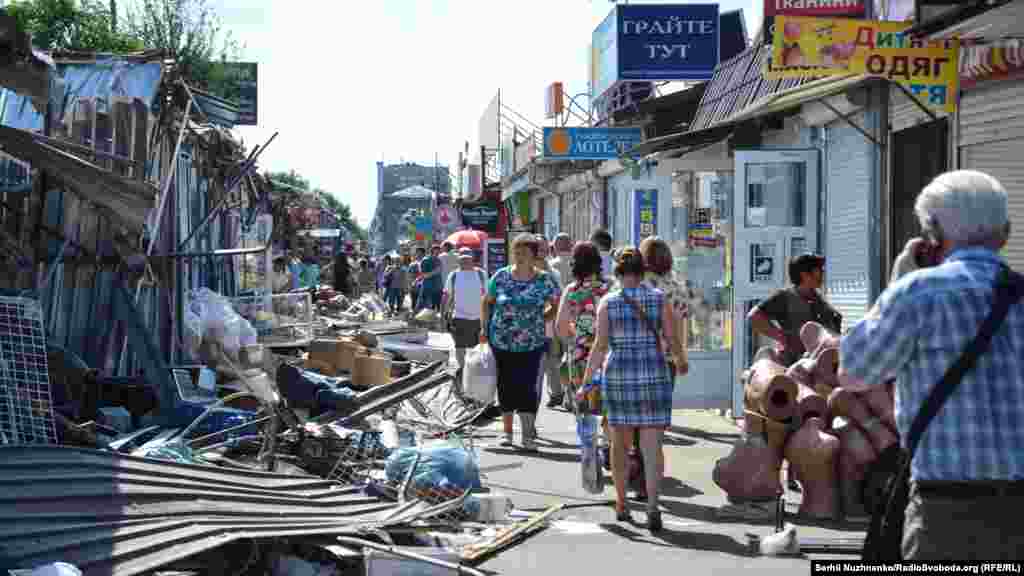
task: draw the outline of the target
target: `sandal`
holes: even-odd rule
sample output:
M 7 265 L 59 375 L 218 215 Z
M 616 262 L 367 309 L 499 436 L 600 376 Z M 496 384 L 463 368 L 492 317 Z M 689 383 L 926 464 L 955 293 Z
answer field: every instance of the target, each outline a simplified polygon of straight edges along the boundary
M 616 512 L 616 521 L 621 522 L 632 523 L 633 521 L 632 517 L 628 509 L 624 509 L 624 510 Z
M 663 527 L 661 515 L 661 511 L 648 511 L 648 517 L 647 526 L 650 532 L 657 532 L 661 531 Z

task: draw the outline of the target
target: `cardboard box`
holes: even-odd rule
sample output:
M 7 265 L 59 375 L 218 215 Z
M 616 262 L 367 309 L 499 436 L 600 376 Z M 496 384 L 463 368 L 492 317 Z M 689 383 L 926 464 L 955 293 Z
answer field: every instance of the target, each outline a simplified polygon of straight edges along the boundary
M 352 372 L 356 354 L 365 349 L 351 339 L 319 339 L 313 341 L 309 347 L 309 355 L 306 366 L 312 368 L 316 366 L 329 370 L 334 373 L 324 375 L 335 375 L 339 372 Z

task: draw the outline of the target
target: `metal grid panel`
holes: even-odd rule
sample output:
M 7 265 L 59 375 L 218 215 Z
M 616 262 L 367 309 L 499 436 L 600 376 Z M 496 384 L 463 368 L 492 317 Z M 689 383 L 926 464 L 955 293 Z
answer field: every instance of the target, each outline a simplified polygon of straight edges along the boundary
M 0 297 L 0 432 L 5 443 L 28 444 L 57 443 L 48 373 L 46 342 L 40 305 L 36 299 Z

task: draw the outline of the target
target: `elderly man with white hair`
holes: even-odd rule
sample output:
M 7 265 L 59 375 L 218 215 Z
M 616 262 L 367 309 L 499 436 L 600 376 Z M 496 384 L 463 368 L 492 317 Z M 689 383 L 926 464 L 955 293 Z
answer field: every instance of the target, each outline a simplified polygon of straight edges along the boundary
M 996 306 L 997 296 L 1010 306 L 1003 322 L 993 331 L 988 349 L 978 355 L 972 368 L 947 381 L 960 381 L 919 437 L 910 465 L 910 488 L 901 543 L 902 557 L 909 560 L 1019 560 L 1024 554 L 1024 532 L 1020 524 L 1024 510 L 1024 306 L 1019 304 L 1020 279 L 1010 273 L 999 253 L 1010 235 L 1006 190 L 991 176 L 975 171 L 953 171 L 936 177 L 919 195 L 914 208 L 925 237 L 910 240 L 894 266 L 892 282 L 869 313 L 842 339 L 840 377 L 843 386 L 852 389 L 884 385 L 895 378 L 895 417 L 903 449 L 908 449 L 911 424 L 930 394 L 979 333 L 979 329 Z

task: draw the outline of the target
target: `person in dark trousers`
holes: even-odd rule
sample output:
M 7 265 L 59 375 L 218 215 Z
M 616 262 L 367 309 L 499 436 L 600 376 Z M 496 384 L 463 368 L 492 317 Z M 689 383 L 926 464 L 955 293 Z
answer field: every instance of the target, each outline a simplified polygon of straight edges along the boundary
M 908 447 L 913 423 L 946 373 L 964 354 L 993 310 L 1001 282 L 1014 282 L 1001 251 L 1007 246 L 1011 230 L 1009 199 L 1020 192 L 1008 190 L 994 178 L 979 171 L 960 170 L 939 175 L 918 194 L 914 209 L 924 237 L 911 239 L 893 265 L 892 280 L 865 317 L 850 329 L 841 342 L 840 385 L 854 391 L 883 386 L 895 379 L 895 419 L 903 449 Z M 911 464 L 901 543 L 901 559 L 915 561 L 1013 562 L 1016 567 L 1024 557 L 1024 532 L 1020 528 L 1020 513 L 1024 505 L 1024 304 L 1012 304 L 986 349 L 965 373 L 921 434 Z
M 805 352 L 800 336 L 800 331 L 804 324 L 813 320 L 838 335 L 841 331 L 842 315 L 826 302 L 819 292 L 823 285 L 825 260 L 823 256 L 808 253 L 793 258 L 790 262 L 788 271 L 792 286 L 775 292 L 748 313 L 753 331 L 777 342 L 784 365 L 789 366 L 801 358 Z
M 334 278 L 333 287 L 335 291 L 348 297 L 352 297 L 351 282 L 351 270 L 348 255 L 344 249 L 336 255 L 334 261 Z
M 601 273 L 602 277 L 612 277 L 613 273 L 614 261 L 611 253 L 613 244 L 613 239 L 610 233 L 606 229 L 600 228 L 593 231 L 590 237 L 590 242 L 597 246 L 600 253 L 602 262 Z

